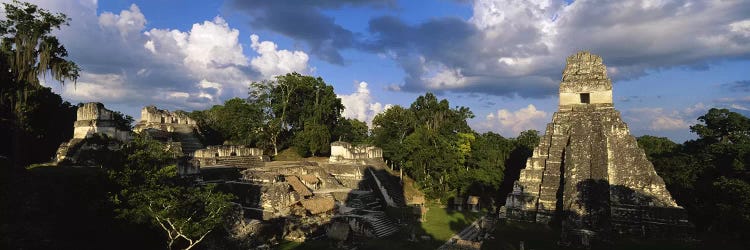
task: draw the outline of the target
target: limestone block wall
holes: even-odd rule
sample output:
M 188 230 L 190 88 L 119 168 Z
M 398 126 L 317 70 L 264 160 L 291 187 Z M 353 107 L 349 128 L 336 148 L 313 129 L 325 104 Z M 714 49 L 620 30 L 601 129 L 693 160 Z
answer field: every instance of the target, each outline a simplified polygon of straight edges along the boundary
M 147 106 L 142 109 L 141 114 L 141 122 L 152 123 L 180 124 L 197 125 L 196 121 L 188 117 L 187 113 L 179 111 L 171 112 L 164 110 L 159 109 L 154 106 Z
M 353 146 L 352 144 L 345 142 L 338 141 L 331 143 L 331 154 L 328 162 L 341 162 L 362 160 L 369 159 L 382 159 L 382 149 L 378 148 L 378 147 L 362 145 L 358 146 Z
M 197 122 L 188 116 L 187 112 L 180 111 L 168 112 L 170 111 L 158 109 L 154 106 L 147 106 L 142 109 L 141 114 L 141 120 L 135 125 L 134 130 L 135 132 L 139 133 L 144 130 L 151 128 L 169 132 L 176 132 L 192 130 L 197 126 Z
M 612 90 L 606 91 L 584 91 L 586 90 L 580 92 L 560 93 L 559 105 L 562 106 L 566 105 L 581 104 L 581 94 L 585 93 L 589 95 L 589 104 L 613 104 L 612 97 Z
M 587 52 L 582 51 L 572 55 L 567 58 L 559 91 L 559 103 L 561 110 L 571 108 L 565 106 L 583 104 L 581 99 L 581 94 L 587 94 L 589 100 L 588 104 L 612 104 L 612 85 L 607 75 L 605 66 L 601 57 Z
M 78 106 L 77 113 L 77 121 L 90 120 L 114 120 L 113 112 L 105 108 L 102 103 L 94 102 L 86 103 Z
M 79 105 L 77 112 L 77 119 L 74 125 L 74 139 L 83 139 L 89 137 L 94 134 L 100 134 L 123 141 L 128 141 L 130 138 L 130 131 L 118 129 L 114 120 L 114 116 L 112 111 L 105 108 L 103 104 L 94 102 Z
M 214 146 L 209 146 L 204 149 L 196 150 L 193 157 L 200 158 L 222 157 L 227 156 L 263 156 L 263 150 L 256 148 L 251 148 L 246 146 L 240 145 L 218 145 Z
M 204 149 L 196 150 L 193 154 L 194 159 L 196 160 L 200 167 L 221 165 L 226 166 L 231 166 L 247 168 L 264 166 L 264 162 L 268 160 L 268 157 L 265 157 L 261 149 L 247 147 L 240 145 L 219 145 L 217 146 L 210 146 Z

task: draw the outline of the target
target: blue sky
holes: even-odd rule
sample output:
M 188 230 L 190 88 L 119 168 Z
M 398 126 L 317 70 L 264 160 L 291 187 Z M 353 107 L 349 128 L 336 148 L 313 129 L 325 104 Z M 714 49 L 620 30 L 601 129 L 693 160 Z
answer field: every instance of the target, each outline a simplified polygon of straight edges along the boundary
M 419 95 L 431 90 L 456 105 L 469 106 L 476 116 L 469 124 L 478 131 L 494 131 L 511 138 L 526 129 L 543 130 L 557 108 L 557 89 L 566 56 L 582 49 L 601 55 L 613 80 L 615 105 L 635 136 L 647 134 L 668 137 L 679 142 L 693 138 L 688 127 L 711 107 L 729 108 L 750 115 L 750 1 L 555 1 L 481 0 L 447 1 L 350 1 L 338 0 L 316 1 L 181 1 L 173 0 L 127 1 L 66 0 L 62 1 L 32 1 L 47 9 L 67 13 L 72 22 L 57 34 L 69 50 L 71 58 L 85 69 L 77 85 L 46 83 L 72 103 L 96 101 L 139 118 L 141 107 L 152 104 L 169 109 L 204 109 L 233 97 L 246 97 L 248 84 L 293 70 L 321 77 L 334 86 L 347 108 L 345 116 L 367 121 L 390 105 L 408 105 Z

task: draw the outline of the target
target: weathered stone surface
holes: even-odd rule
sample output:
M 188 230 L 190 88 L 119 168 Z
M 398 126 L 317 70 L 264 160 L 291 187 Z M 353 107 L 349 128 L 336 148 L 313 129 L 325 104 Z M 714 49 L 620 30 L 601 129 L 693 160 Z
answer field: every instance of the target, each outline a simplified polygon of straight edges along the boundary
M 183 111 L 177 111 L 171 112 L 159 109 L 154 106 L 147 106 L 142 109 L 141 114 L 141 120 L 135 125 L 133 130 L 137 133 L 147 133 L 153 138 L 165 141 L 173 141 L 180 142 L 181 151 L 185 154 L 189 155 L 195 151 L 204 147 L 200 140 L 196 134 L 197 128 L 197 123 L 192 119 Z
M 209 146 L 206 148 L 194 151 L 193 155 L 194 163 L 200 167 L 217 166 L 228 166 L 244 168 L 264 167 L 264 162 L 269 161 L 269 157 L 264 155 L 261 149 L 247 147 L 242 145 L 218 145 L 216 146 Z
M 339 222 L 334 222 L 327 228 L 326 232 L 326 236 L 331 239 L 338 241 L 343 241 L 347 239 L 350 231 L 350 227 L 347 223 Z
M 188 116 L 186 112 L 180 111 L 170 112 L 166 110 L 161 110 L 154 106 L 147 106 L 142 109 L 141 114 L 141 124 L 174 124 L 193 125 L 197 125 L 196 121 L 192 119 Z
M 613 107 L 611 95 L 612 85 L 606 74 L 606 69 L 600 57 L 586 52 L 579 52 L 568 57 L 560 88 L 560 105 L 539 144 L 534 150 L 506 202 L 508 219 L 540 222 L 561 221 L 563 228 L 563 239 L 575 243 L 587 242 L 593 238 L 604 238 L 613 233 L 652 235 L 663 232 L 684 233 L 689 227 L 684 210 L 676 204 L 668 192 L 662 179 L 657 174 L 618 113 Z
M 124 130 L 117 128 L 112 111 L 105 108 L 103 103 L 91 102 L 89 103 L 79 104 L 77 111 L 77 119 L 74 125 L 74 139 L 83 139 L 89 137 L 94 134 L 102 134 L 122 141 L 126 141 L 130 139 L 130 131 Z
M 72 162 L 77 162 L 76 156 L 83 150 L 92 149 L 99 145 L 80 145 L 86 138 L 90 138 L 95 135 L 105 136 L 125 143 L 131 139 L 131 131 L 120 128 L 116 125 L 113 111 L 106 109 L 102 103 L 94 102 L 78 104 L 77 115 L 77 119 L 74 124 L 74 132 L 73 137 L 70 141 L 62 143 L 59 147 L 56 153 L 56 162 L 60 162 L 67 159 Z M 107 147 L 119 148 L 119 145 L 107 145 Z
M 346 142 L 339 141 L 331 143 L 331 154 L 328 162 L 334 163 L 341 162 L 360 162 L 364 163 L 364 160 L 375 159 L 382 160 L 382 149 L 372 146 L 363 146 L 365 145 L 355 146 Z

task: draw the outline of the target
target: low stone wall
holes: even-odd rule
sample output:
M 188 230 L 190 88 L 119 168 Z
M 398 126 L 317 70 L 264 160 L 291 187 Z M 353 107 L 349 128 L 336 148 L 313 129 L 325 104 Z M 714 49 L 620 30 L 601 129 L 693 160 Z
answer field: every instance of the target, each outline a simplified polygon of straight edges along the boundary
M 193 155 L 195 161 L 200 167 L 211 166 L 231 166 L 245 168 L 252 168 L 264 166 L 264 162 L 269 161 L 268 157 L 263 155 L 263 151 L 256 148 L 250 148 L 245 146 L 231 145 L 221 145 L 219 146 L 210 146 L 204 149 L 196 150 Z
M 263 150 L 256 148 L 250 148 L 245 146 L 239 145 L 220 145 L 216 146 L 209 146 L 204 149 L 196 150 L 193 157 L 200 158 L 224 157 L 231 156 L 254 156 L 259 157 L 263 156 Z
M 348 162 L 364 160 L 371 159 L 382 159 L 382 149 L 373 146 L 363 145 L 355 146 L 349 143 L 345 142 L 338 141 L 331 143 L 331 155 L 328 161 L 333 163 L 340 162 Z
M 613 231 L 620 234 L 661 238 L 686 238 L 692 234 L 693 226 L 687 221 L 687 214 L 685 210 L 681 208 L 642 206 L 626 205 L 620 204 L 611 206 L 611 211 Z

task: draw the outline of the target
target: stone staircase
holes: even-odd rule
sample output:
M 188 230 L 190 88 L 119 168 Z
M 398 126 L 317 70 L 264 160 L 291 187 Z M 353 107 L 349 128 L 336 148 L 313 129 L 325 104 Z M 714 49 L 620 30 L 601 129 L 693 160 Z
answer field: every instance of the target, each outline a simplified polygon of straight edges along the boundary
M 175 125 L 174 128 L 174 132 L 181 144 L 182 148 L 182 152 L 186 155 L 192 155 L 196 150 L 204 148 L 204 145 L 200 142 L 199 138 L 195 135 L 192 126 L 182 125 Z
M 263 161 L 259 157 L 255 156 L 230 156 L 226 157 L 216 157 L 216 165 L 237 167 L 244 168 L 252 168 L 256 167 L 263 166 Z
M 380 184 L 381 184 L 388 194 L 388 195 L 396 206 L 405 206 L 405 198 L 403 192 L 403 188 L 398 177 L 392 175 L 385 170 L 382 169 L 380 170 L 376 170 L 378 169 L 372 171 L 377 179 L 378 179 Z
M 376 238 L 381 238 L 386 237 L 392 235 L 398 231 L 399 229 L 398 225 L 392 220 L 383 212 L 373 212 L 363 216 L 367 221 L 370 225 L 373 231 L 372 232 Z
M 378 199 L 378 198 L 371 193 L 367 193 L 365 194 L 360 194 L 353 197 L 346 202 L 348 207 L 365 210 L 369 210 L 374 211 L 383 209 L 382 203 Z

